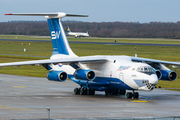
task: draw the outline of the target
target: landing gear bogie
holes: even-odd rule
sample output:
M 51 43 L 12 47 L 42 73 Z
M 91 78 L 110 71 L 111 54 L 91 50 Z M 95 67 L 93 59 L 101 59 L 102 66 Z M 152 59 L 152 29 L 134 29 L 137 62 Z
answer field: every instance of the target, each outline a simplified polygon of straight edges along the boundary
M 126 94 L 126 98 L 129 99 L 133 99 L 131 98 L 136 99 L 140 98 L 139 97 L 139 93 L 137 92 L 135 92 L 131 93 L 133 92 L 127 92 Z
M 139 93 L 137 92 L 132 91 L 134 92 L 127 92 L 126 94 L 126 90 L 118 89 L 113 91 L 106 90 L 105 93 L 106 97 L 108 95 L 124 95 L 127 97 L 125 98 L 132 99 L 133 98 L 134 99 L 138 99 L 139 97 Z
M 105 93 L 105 95 L 125 95 L 126 94 L 126 90 L 116 89 L 118 90 L 110 91 L 106 90 Z
M 83 88 L 83 86 L 80 90 L 80 95 L 87 95 L 87 88 Z
M 78 88 L 75 88 L 74 91 L 75 95 L 79 95 L 77 94 L 84 95 L 94 95 L 95 94 L 95 90 L 91 88 L 87 88 L 82 87 Z

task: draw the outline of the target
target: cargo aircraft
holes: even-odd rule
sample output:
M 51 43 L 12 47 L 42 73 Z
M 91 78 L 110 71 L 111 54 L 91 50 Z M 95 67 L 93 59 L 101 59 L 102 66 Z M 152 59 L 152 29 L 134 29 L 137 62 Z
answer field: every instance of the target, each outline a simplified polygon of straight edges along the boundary
M 96 91 L 105 91 L 105 95 L 125 95 L 126 98 L 133 99 L 138 99 L 139 97 L 138 90 L 149 91 L 153 90 L 158 82 L 158 80 L 172 81 L 176 79 L 177 74 L 165 66 L 170 65 L 180 66 L 180 63 L 151 59 L 136 57 L 126 56 L 122 55 L 118 56 L 103 56 L 105 55 L 87 56 L 79 57 L 71 50 L 62 25 L 61 20 L 64 16 L 71 17 L 87 17 L 87 15 L 82 15 L 68 14 L 61 12 L 56 13 L 40 13 L 18 14 L 20 13 L 14 14 L 10 13 L 4 15 L 14 15 L 37 16 L 46 16 L 48 24 L 52 41 L 53 49 L 52 55 L 50 59 L 29 61 L 17 62 L 5 63 L 1 63 L 0 67 L 9 66 L 34 65 L 41 65 L 49 71 L 47 74 L 47 79 L 51 81 L 55 81 L 62 82 L 68 79 L 70 79 L 79 85 L 79 88 L 75 88 L 74 91 L 75 94 L 86 95 L 94 95 Z M 126 90 L 131 91 L 133 92 L 126 92 Z
M 88 37 L 89 35 L 87 31 L 86 33 L 80 32 L 71 32 L 70 28 L 69 27 L 68 25 L 67 28 L 67 35 L 71 36 L 75 36 L 75 38 L 80 37 Z

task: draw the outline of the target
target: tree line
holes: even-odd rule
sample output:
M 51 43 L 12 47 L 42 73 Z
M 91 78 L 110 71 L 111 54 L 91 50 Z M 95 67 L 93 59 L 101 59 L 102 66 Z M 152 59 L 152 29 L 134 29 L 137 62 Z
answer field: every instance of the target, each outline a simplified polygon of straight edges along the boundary
M 128 22 L 89 22 L 69 21 L 63 21 L 62 23 L 65 31 L 67 31 L 65 26 L 69 26 L 71 31 L 78 32 L 87 32 L 93 37 L 105 37 L 126 38 L 168 38 L 179 39 L 180 37 L 180 21 L 176 22 L 177 23 L 169 22 L 152 22 L 148 23 Z M 9 35 L 31 35 L 46 36 L 50 36 L 48 24 L 46 21 L 11 21 L 9 22 L 1 22 L 0 25 L 0 34 Z

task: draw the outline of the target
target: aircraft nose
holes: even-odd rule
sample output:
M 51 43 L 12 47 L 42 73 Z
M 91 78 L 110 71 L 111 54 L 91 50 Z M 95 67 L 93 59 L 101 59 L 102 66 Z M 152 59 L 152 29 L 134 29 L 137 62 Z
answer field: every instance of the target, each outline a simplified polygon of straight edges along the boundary
M 157 84 L 158 82 L 158 78 L 156 74 L 152 74 L 149 79 L 149 84 L 148 82 L 147 86 L 149 90 L 153 90 Z
M 156 74 L 153 74 L 149 77 L 149 81 L 146 85 L 148 89 L 149 90 L 153 90 L 158 82 L 158 79 Z
M 149 83 L 154 84 L 156 85 L 158 82 L 158 78 L 156 74 L 152 74 L 150 77 L 150 79 Z
M 156 74 L 150 74 L 152 75 L 148 75 L 147 78 L 149 81 L 145 82 L 145 86 L 140 87 L 139 90 L 145 90 L 150 91 L 154 89 L 158 82 L 158 78 Z

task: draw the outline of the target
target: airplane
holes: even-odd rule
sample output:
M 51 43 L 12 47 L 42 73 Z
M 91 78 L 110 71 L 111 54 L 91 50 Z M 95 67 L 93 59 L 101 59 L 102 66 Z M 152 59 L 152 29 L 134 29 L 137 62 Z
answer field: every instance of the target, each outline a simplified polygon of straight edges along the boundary
M 68 30 L 67 35 L 71 36 L 75 36 L 75 38 L 80 37 L 88 37 L 89 36 L 88 32 L 84 33 L 80 32 L 71 32 L 70 28 L 69 27 L 68 25 L 67 28 L 67 32 Z
M 69 17 L 89 17 L 85 15 L 67 14 L 63 12 L 59 12 L 57 13 L 14 13 L 16 14 L 10 13 L 4 15 L 15 15 L 38 16 L 46 16 L 49 27 L 53 48 L 52 56 L 48 59 L 42 60 L 24 61 L 20 62 L 0 63 L 0 67 L 9 66 L 34 65 L 41 65 L 49 71 L 47 74 L 47 79 L 51 81 L 56 81 L 61 82 L 65 81 L 69 79 L 78 84 L 80 86 L 78 88 L 74 88 L 74 92 L 77 96 L 78 94 L 83 95 L 94 95 L 96 91 L 101 91 L 105 92 L 105 95 L 123 95 L 129 99 L 138 99 L 140 94 L 136 91 L 152 91 L 158 83 L 158 80 L 171 81 L 175 80 L 177 77 L 176 71 L 173 71 L 166 67 L 168 65 L 173 65 L 177 67 L 180 66 L 180 63 L 144 58 L 127 56 L 123 55 L 106 55 L 84 56 L 80 57 L 75 54 L 70 47 L 63 28 L 61 21 L 62 18 L 66 16 Z

